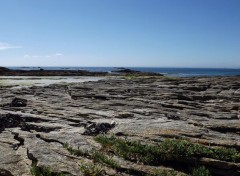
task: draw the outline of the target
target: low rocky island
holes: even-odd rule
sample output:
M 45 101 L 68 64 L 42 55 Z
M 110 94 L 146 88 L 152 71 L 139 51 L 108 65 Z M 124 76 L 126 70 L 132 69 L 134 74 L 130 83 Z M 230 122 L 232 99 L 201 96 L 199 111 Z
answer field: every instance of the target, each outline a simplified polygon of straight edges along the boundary
M 133 175 L 166 176 L 183 175 L 203 176 L 207 175 L 218 176 L 240 176 L 240 76 L 222 77 L 208 77 L 174 78 L 160 75 L 142 74 L 128 70 L 115 75 L 110 75 L 103 73 L 97 75 L 106 76 L 106 79 L 81 83 L 55 84 L 44 86 L 31 86 L 16 88 L 0 85 L 0 176 L 55 175 Z M 14 74 L 25 75 L 31 72 L 11 71 L 1 68 L 0 71 L 1 77 Z M 38 70 L 34 76 L 41 74 L 52 74 L 57 72 L 42 71 Z M 64 75 L 72 73 L 68 69 Z M 58 72 L 58 76 L 63 74 Z
M 0 67 L 0 76 L 106 76 L 107 74 L 107 72 L 92 72 L 84 70 L 45 70 L 41 68 L 40 68 L 36 70 L 14 70 L 3 67 Z

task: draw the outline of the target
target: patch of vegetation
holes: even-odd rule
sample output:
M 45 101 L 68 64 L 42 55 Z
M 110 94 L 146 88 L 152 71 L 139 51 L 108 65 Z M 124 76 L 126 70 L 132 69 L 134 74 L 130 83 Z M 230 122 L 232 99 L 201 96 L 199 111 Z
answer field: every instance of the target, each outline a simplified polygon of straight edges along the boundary
M 86 176 L 104 176 L 105 174 L 105 172 L 101 165 L 90 163 L 85 162 L 81 162 L 80 169 L 81 172 Z
M 62 173 L 57 173 L 53 172 L 51 168 L 49 167 L 39 167 L 35 165 L 37 164 L 33 164 L 31 169 L 30 171 L 33 176 L 64 176 L 64 174 Z
M 131 75 L 124 76 L 125 79 L 130 80 L 134 79 L 143 78 L 143 76 L 139 77 L 141 76 L 132 75 Z
M 167 151 L 168 153 L 168 157 L 173 159 L 178 158 L 202 157 L 207 157 L 220 160 L 235 162 L 240 160 L 240 154 L 236 149 L 232 148 L 227 148 L 223 147 L 213 148 L 203 145 L 195 143 L 190 142 L 185 140 L 167 139 L 159 145 L 156 147 L 158 147 L 163 151 Z
M 107 155 L 103 152 L 98 151 L 94 151 L 86 154 L 81 151 L 75 150 L 77 149 L 71 149 L 73 148 L 68 145 L 70 144 L 65 143 L 64 146 L 71 154 L 79 156 L 87 155 L 88 158 L 93 160 L 93 163 L 95 164 L 89 163 L 87 163 L 83 162 L 81 167 L 80 170 L 86 175 L 93 175 L 100 172 L 101 174 L 104 170 L 101 172 L 100 171 L 99 168 L 101 168 L 104 166 L 106 166 L 114 169 L 118 171 L 118 172 L 131 173 L 137 173 L 137 175 L 145 176 L 147 174 L 143 172 L 138 172 L 138 170 L 133 169 L 129 169 L 123 168 L 111 157 Z
M 94 151 L 91 157 L 95 163 L 96 162 L 102 164 L 106 164 L 106 165 L 111 167 L 112 168 L 116 169 L 120 168 L 119 164 L 110 157 L 105 155 L 104 153 L 96 151 Z
M 116 169 L 120 168 L 119 164 L 110 157 L 101 152 L 97 151 L 91 152 L 93 153 L 85 152 L 83 151 L 78 149 L 74 149 L 71 147 L 70 147 L 68 143 L 66 143 L 62 146 L 65 148 L 70 152 L 70 154 L 77 156 L 81 156 L 90 158 L 91 159 L 96 163 L 103 164 L 115 169 Z
M 158 169 L 154 170 L 152 174 L 148 174 L 147 176 L 177 176 L 178 174 L 176 171 L 172 170 L 167 170 Z
M 240 161 L 240 154 L 236 149 L 232 148 L 219 147 L 212 150 L 215 152 L 212 154 L 213 158 L 227 161 L 238 162 Z
M 94 139 L 98 142 L 102 144 L 103 148 L 111 150 L 117 155 L 129 160 L 134 161 L 141 162 L 145 164 L 158 164 L 163 161 L 173 161 L 179 159 L 190 159 L 193 157 L 207 157 L 227 161 L 235 162 L 240 160 L 240 153 L 236 149 L 219 147 L 221 148 L 211 148 L 200 144 L 192 143 L 188 141 L 184 140 L 171 139 L 167 139 L 163 142 L 157 145 L 151 145 L 143 144 L 138 141 L 131 141 L 118 138 L 113 136 L 109 137 L 103 136 L 98 136 Z
M 125 139 L 117 138 L 113 136 L 108 137 L 103 135 L 98 135 L 100 136 L 95 137 L 95 140 L 100 143 L 103 147 L 101 152 L 97 151 L 91 152 L 93 153 L 84 152 L 78 149 L 74 149 L 66 143 L 64 146 L 72 155 L 88 157 L 88 158 L 93 160 L 93 163 L 82 163 L 80 169 L 86 176 L 91 175 L 104 175 L 104 171 L 102 168 L 104 165 L 112 168 L 118 171 L 123 172 L 128 172 L 127 170 L 122 168 L 113 158 L 104 153 L 112 152 L 116 155 L 128 160 L 136 162 L 140 162 L 145 164 L 154 165 L 160 164 L 166 161 L 180 161 L 183 159 L 189 160 L 193 157 L 209 157 L 222 160 L 231 161 L 238 161 L 240 156 L 238 151 L 234 149 L 230 148 L 213 148 L 200 144 L 192 143 L 188 141 L 184 140 L 172 139 L 167 139 L 159 144 L 155 145 L 144 144 L 139 141 L 132 141 Z M 163 170 L 155 170 L 148 176 L 173 176 L 178 175 L 178 172 L 174 170 Z M 193 169 L 191 176 L 209 176 L 211 175 L 209 170 L 203 166 L 198 168 Z M 192 171 L 187 170 L 193 166 L 185 166 L 187 167 L 185 171 L 188 173 Z
M 192 174 L 192 176 L 211 176 L 211 175 L 210 171 L 203 166 L 202 166 L 198 168 L 194 168 Z
M 67 149 L 70 153 L 72 155 L 79 156 L 88 157 L 89 155 L 89 153 L 85 151 L 83 151 L 79 149 L 73 149 L 68 143 L 64 143 L 63 147 Z

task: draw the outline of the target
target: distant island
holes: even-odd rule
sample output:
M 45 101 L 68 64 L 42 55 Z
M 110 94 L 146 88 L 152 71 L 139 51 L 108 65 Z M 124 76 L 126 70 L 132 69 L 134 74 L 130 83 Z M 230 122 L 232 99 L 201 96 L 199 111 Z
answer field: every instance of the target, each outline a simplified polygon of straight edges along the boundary
M 160 76 L 163 74 L 147 72 L 142 72 L 126 68 L 120 67 L 122 68 L 116 68 L 116 70 L 112 73 L 95 71 L 93 72 L 85 70 L 74 70 L 68 69 L 60 70 L 45 70 L 42 68 L 40 66 L 38 70 L 15 70 L 9 69 L 5 67 L 0 67 L 0 76 L 98 76 L 117 75 L 115 74 L 113 73 L 118 73 L 120 75 L 127 75 L 152 76 Z

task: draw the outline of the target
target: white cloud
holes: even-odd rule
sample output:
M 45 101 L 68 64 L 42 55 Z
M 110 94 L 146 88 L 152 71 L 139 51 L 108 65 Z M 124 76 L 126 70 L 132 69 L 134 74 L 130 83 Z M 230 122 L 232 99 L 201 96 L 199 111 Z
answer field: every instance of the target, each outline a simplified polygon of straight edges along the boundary
M 63 56 L 63 54 L 61 53 L 56 53 L 53 55 L 58 56 Z
M 4 43 L 0 42 L 0 50 L 4 50 L 11 49 L 21 48 L 21 46 L 15 46 L 8 43 Z
M 35 58 L 33 59 L 40 58 L 57 58 L 63 56 L 65 56 L 61 53 L 54 53 L 56 54 L 47 55 L 43 56 L 45 55 L 27 55 L 29 54 L 24 55 L 25 60 L 26 59 L 28 59 Z

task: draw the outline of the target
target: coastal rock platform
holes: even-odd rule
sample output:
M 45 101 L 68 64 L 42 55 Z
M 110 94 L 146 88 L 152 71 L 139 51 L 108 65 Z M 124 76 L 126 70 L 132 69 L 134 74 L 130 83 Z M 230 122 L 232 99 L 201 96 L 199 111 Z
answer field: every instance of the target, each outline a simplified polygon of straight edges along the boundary
M 224 77 L 173 78 L 161 76 L 143 77 L 139 76 L 125 77 L 117 76 L 98 81 L 60 85 L 56 84 L 45 86 L 34 86 L 20 88 L 0 87 L 0 175 L 7 176 L 25 176 L 33 174 L 37 169 L 43 172 L 44 168 L 48 168 L 53 174 L 76 175 L 87 175 L 86 168 L 83 168 L 84 163 L 98 163 L 100 156 L 97 160 L 92 152 L 100 151 L 109 156 L 119 165 L 113 168 L 111 164 L 100 162 L 103 175 L 159 175 L 156 170 L 164 171 L 178 175 L 189 175 L 188 167 L 203 166 L 209 169 L 212 175 L 240 175 L 240 76 Z M 197 146 L 205 146 L 212 151 L 216 148 L 226 153 L 215 156 L 208 154 L 202 155 L 198 153 L 190 158 L 168 158 L 159 163 L 153 163 L 144 161 L 135 156 L 126 156 L 115 150 L 114 146 L 104 150 L 102 145 L 95 138 L 100 135 L 109 136 L 129 141 L 138 141 L 139 145 L 157 145 L 166 140 L 173 140 L 186 141 Z M 235 157 L 227 158 L 222 158 L 218 156 L 233 152 Z M 19 103 L 24 101 L 24 105 L 13 106 L 13 100 L 17 99 Z M 92 171 L 97 168 L 91 168 Z

